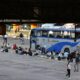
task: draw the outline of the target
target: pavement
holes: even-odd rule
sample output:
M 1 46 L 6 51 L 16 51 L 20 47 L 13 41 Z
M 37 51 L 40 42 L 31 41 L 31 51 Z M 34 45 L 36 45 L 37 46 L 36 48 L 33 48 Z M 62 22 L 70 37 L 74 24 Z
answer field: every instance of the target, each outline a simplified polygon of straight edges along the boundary
M 5 53 L 1 52 L 0 53 L 0 80 L 68 80 L 66 79 L 65 78 L 67 65 L 67 61 L 66 60 L 64 61 L 53 60 L 44 58 L 39 56 L 35 56 L 21 55 L 15 54 L 14 50 L 9 50 L 9 52 L 8 53 L 4 52 Z M 74 63 L 72 63 L 71 66 L 72 66 L 71 73 L 71 80 L 80 80 L 80 72 L 74 72 Z M 18 40 L 10 39 L 9 38 L 9 43 L 11 44 L 15 43 L 20 44 Z M 29 41 L 25 40 L 26 42 L 24 46 L 29 47 Z M 1 38 L 0 41 L 1 39 L 0 43 L 1 45 L 1 40 L 2 42 Z M 80 69 L 80 66 L 79 67 Z

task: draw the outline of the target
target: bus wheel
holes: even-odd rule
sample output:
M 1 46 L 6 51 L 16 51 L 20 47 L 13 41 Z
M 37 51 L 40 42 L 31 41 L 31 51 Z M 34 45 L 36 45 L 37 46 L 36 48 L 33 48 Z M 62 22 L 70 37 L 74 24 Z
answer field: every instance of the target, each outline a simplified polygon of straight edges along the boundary
M 70 49 L 69 48 L 65 48 L 64 50 L 64 54 L 66 52 L 70 53 Z

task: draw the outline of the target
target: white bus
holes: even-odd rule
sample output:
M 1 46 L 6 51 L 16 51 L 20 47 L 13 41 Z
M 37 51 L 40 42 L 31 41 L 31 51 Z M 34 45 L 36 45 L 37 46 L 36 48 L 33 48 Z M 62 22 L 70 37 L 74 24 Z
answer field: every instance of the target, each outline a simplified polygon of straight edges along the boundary
M 70 53 L 76 50 L 76 47 L 80 45 L 80 28 L 76 28 L 76 31 L 75 28 L 71 29 L 61 28 L 36 28 L 31 30 L 30 41 L 30 48 L 33 50 L 37 49 L 37 47 L 45 47 L 45 49 L 49 52 L 54 51 L 52 52 L 61 53 L 67 52 L 66 51 Z

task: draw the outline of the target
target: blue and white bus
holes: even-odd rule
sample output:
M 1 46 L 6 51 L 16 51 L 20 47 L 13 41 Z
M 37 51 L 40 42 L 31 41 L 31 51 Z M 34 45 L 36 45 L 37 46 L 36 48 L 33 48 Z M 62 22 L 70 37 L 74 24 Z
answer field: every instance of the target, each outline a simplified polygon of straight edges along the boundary
M 31 30 L 30 41 L 30 48 L 33 50 L 35 50 L 37 46 L 41 47 L 45 47 L 45 49 L 49 52 L 54 51 L 52 52 L 61 53 L 67 52 L 66 51 L 70 53 L 76 50 L 76 47 L 80 45 L 80 28 L 76 28 L 76 31 L 75 28 L 70 29 L 62 28 L 36 28 Z

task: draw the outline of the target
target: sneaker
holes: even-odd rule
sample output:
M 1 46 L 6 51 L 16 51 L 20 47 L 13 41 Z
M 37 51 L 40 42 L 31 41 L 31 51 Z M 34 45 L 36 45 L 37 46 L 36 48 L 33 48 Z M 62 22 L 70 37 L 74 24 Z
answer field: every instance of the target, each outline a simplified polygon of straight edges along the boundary
M 68 79 L 67 75 L 65 78 L 66 79 Z
M 79 72 L 78 69 L 77 72 Z
M 70 80 L 72 78 L 69 77 L 68 79 Z

